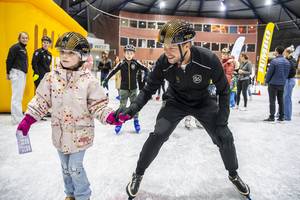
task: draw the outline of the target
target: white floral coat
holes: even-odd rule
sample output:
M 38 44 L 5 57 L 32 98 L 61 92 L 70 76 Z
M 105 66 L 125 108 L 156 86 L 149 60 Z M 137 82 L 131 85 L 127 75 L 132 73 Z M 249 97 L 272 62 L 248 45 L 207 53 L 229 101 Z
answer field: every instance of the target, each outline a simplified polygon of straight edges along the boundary
M 94 137 L 94 118 L 96 118 L 105 125 L 108 114 L 113 110 L 107 106 L 108 100 L 103 89 L 99 84 L 99 82 L 89 70 L 69 71 L 61 68 L 57 68 L 46 74 L 36 90 L 36 94 L 29 104 L 26 113 L 32 115 L 37 121 L 47 114 L 49 108 L 52 109 L 51 119 L 52 131 L 52 140 L 55 147 L 60 151 L 66 154 L 74 153 L 92 146 Z

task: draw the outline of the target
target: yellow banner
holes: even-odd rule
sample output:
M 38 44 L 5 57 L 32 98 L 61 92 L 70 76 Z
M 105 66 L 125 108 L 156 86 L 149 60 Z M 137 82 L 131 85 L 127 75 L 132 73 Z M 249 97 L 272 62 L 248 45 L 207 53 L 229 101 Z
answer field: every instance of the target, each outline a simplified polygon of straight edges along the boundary
M 275 26 L 274 23 L 268 23 L 265 30 L 262 42 L 261 48 L 259 61 L 258 66 L 258 70 L 257 79 L 258 83 L 263 84 L 264 84 L 265 80 L 266 68 L 268 61 L 268 57 L 271 44 L 272 40 L 273 33 L 274 27 Z

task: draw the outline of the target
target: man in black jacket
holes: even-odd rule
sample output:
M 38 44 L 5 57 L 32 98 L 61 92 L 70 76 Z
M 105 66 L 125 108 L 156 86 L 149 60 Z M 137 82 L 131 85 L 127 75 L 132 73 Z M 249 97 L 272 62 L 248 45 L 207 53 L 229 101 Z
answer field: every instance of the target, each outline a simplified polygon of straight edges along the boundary
M 103 82 L 103 87 L 107 87 L 109 79 L 120 70 L 121 72 L 120 98 L 120 108 L 122 109 L 126 107 L 128 99 L 129 98 L 131 103 L 133 101 L 137 94 L 137 72 L 142 69 L 145 73 L 144 79 L 146 79 L 148 72 L 148 68 L 136 60 L 134 59 L 135 53 L 135 48 L 134 46 L 129 44 L 124 47 L 124 49 L 125 59 L 116 66 L 107 77 Z M 140 126 L 137 113 L 135 113 L 134 116 L 134 126 L 137 133 L 139 133 L 140 129 Z M 115 132 L 118 134 L 123 126 L 119 125 L 115 127 Z
M 141 181 L 145 171 L 157 155 L 163 143 L 167 140 L 178 124 L 185 116 L 192 115 L 201 123 L 211 138 L 214 144 L 218 146 L 224 164 L 229 173 L 229 178 L 242 195 L 249 196 L 250 191 L 248 186 L 241 179 L 237 173 L 238 164 L 233 136 L 227 125 L 229 114 L 229 86 L 221 64 L 217 56 L 207 49 L 192 46 L 191 42 L 195 35 L 195 32 L 189 23 L 178 20 L 174 20 L 165 24 L 160 31 L 158 41 L 164 45 L 164 54 L 160 56 L 155 65 L 153 71 L 149 74 L 147 82 L 144 88 L 135 99 L 128 108 L 119 115 L 121 121 L 128 116 L 132 117 L 146 104 L 153 94 L 160 86 L 164 78 L 169 82 L 169 86 L 163 98 L 164 103 L 156 119 L 156 124 L 154 130 L 148 138 L 143 147 L 138 161 L 136 170 L 133 174 L 132 179 L 127 186 L 126 189 L 129 198 L 134 198 L 137 194 Z M 209 96 L 208 87 L 211 80 L 215 84 L 219 98 L 219 104 Z
M 27 53 L 26 46 L 29 40 L 28 33 L 24 32 L 21 32 L 18 37 L 19 42 L 10 47 L 7 58 L 6 63 L 6 67 L 7 79 L 11 81 L 12 86 L 11 109 L 12 124 L 18 124 L 23 118 L 22 105 L 22 101 L 25 87 L 26 83 L 26 75 L 28 68 L 28 57 Z
M 36 49 L 33 55 L 32 62 L 32 66 L 34 73 L 34 82 L 36 89 L 43 78 L 46 73 L 49 72 L 50 72 L 50 66 L 52 59 L 52 55 L 48 50 L 49 47 L 51 43 L 51 39 L 47 36 L 43 36 L 41 40 L 42 42 L 42 48 Z
M 100 70 L 101 75 L 100 79 L 101 83 L 103 82 L 108 75 L 110 70 L 112 69 L 112 63 L 111 59 L 108 58 L 108 51 L 103 51 L 102 54 L 102 59 L 99 63 L 98 68 L 98 70 Z M 108 85 L 107 85 L 105 87 L 108 91 Z

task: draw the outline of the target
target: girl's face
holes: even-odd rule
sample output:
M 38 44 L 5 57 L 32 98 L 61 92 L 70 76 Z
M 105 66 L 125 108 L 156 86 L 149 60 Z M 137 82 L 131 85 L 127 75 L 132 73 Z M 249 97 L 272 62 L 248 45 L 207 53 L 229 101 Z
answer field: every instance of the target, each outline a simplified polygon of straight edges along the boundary
M 63 66 L 63 67 L 67 68 L 71 68 L 70 69 L 77 65 L 80 61 L 80 54 L 77 52 L 69 50 L 61 50 L 60 53 L 60 61 Z
M 135 52 L 133 51 L 125 51 L 125 58 L 128 60 L 132 60 L 135 54 Z

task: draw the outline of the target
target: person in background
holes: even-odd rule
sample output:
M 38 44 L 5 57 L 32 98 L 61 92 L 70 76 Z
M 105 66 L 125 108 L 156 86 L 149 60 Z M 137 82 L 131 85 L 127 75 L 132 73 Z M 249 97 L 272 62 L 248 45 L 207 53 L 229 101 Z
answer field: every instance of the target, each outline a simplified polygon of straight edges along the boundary
M 121 77 L 121 73 L 119 70 L 115 75 L 115 88 L 116 88 L 118 92 L 118 96 L 115 98 L 118 100 L 120 100 L 120 93 Z M 120 63 L 120 59 L 117 55 L 114 62 L 114 68 Z
M 126 108 L 127 103 L 128 99 L 129 99 L 131 103 L 137 95 L 137 73 L 140 69 L 144 71 L 147 76 L 148 72 L 148 68 L 135 59 L 134 60 L 135 52 L 135 48 L 133 45 L 129 44 L 124 47 L 124 53 L 125 59 L 116 66 L 104 80 L 103 83 L 103 87 L 107 87 L 109 79 L 113 76 L 114 76 L 119 70 L 121 74 L 120 97 L 121 97 L 120 102 L 120 108 L 122 109 Z M 134 117 L 133 115 L 134 121 L 134 126 L 136 133 L 139 133 L 141 128 L 139 123 L 138 114 L 136 113 Z M 122 126 L 123 125 L 116 125 L 115 130 L 116 134 L 119 134 L 121 130 Z M 146 75 L 144 78 L 146 79 Z
M 293 88 L 295 87 L 296 81 L 295 77 L 297 69 L 297 62 L 294 57 L 293 59 L 292 53 L 294 52 L 294 46 L 290 46 L 284 50 L 284 56 L 290 63 L 290 69 L 287 80 L 286 80 L 284 88 L 284 119 L 287 121 L 291 121 L 292 115 L 292 98 Z
M 26 83 L 26 74 L 28 70 L 28 56 L 26 47 L 29 39 L 28 33 L 24 32 L 20 32 L 18 36 L 18 43 L 17 43 L 10 47 L 6 61 L 6 74 L 7 79 L 11 81 L 12 92 L 11 103 L 11 121 L 14 125 L 19 123 L 23 119 L 22 104 L 23 96 Z
M 49 108 L 52 108 L 52 141 L 57 150 L 61 162 L 61 166 L 66 196 L 65 200 L 89 200 L 91 195 L 90 185 L 83 164 L 83 160 L 87 149 L 92 146 L 94 138 L 94 117 L 104 124 L 111 124 L 116 125 L 121 123 L 116 120 L 114 111 L 107 106 L 108 100 L 103 89 L 99 84 L 97 79 L 92 75 L 91 71 L 83 66 L 89 54 L 90 50 L 89 44 L 85 37 L 75 32 L 67 32 L 58 38 L 55 47 L 60 51 L 60 65 L 50 72 L 45 75 L 36 91 L 35 95 L 29 103 L 25 116 L 16 129 L 22 131 L 23 135 L 26 136 L 32 124 L 39 120 L 46 115 Z
M 244 53 L 242 53 L 240 57 L 241 63 L 237 73 L 238 73 L 237 90 L 237 108 L 239 108 L 240 98 L 241 93 L 242 91 L 244 102 L 244 107 L 240 108 L 240 110 L 245 111 L 247 110 L 247 93 L 249 82 L 250 76 L 252 72 L 252 65 L 248 59 L 248 56 Z
M 100 79 L 101 83 L 101 85 L 107 76 L 108 76 L 109 72 L 112 68 L 112 62 L 108 57 L 108 53 L 110 52 L 106 51 L 103 51 L 102 54 L 102 58 L 98 65 L 98 70 L 100 70 L 101 75 Z M 105 88 L 108 90 L 108 86 L 107 84 Z
M 290 63 L 287 59 L 282 56 L 284 49 L 282 46 L 277 46 L 275 49 L 275 54 L 276 58 L 273 59 L 270 63 L 269 67 L 267 71 L 266 78 L 265 82 L 268 84 L 269 102 L 269 111 L 270 113 L 268 118 L 264 119 L 264 121 L 270 122 L 274 122 L 275 120 L 275 112 L 276 108 L 275 105 L 276 97 L 278 102 L 279 108 L 279 116 L 278 121 L 284 121 L 284 105 L 283 98 L 284 90 L 284 86 L 288 77 L 290 69 L 291 64 Z
M 235 66 L 235 61 L 230 55 L 230 50 L 227 48 L 223 48 L 221 52 L 221 61 L 226 77 L 229 84 L 231 83 L 231 80 L 234 72 Z
M 48 49 L 52 42 L 50 38 L 47 36 L 43 36 L 41 40 L 42 42 L 42 47 L 34 51 L 32 59 L 32 68 L 34 72 L 34 76 L 33 76 L 35 87 L 37 88 L 40 82 L 43 78 L 46 73 L 50 72 L 50 65 L 52 61 L 52 55 L 48 50 Z
M 234 74 L 232 80 L 230 84 L 230 107 L 233 108 L 236 106 L 236 101 L 237 85 L 237 74 Z

